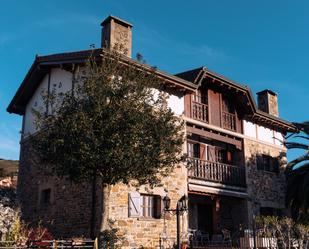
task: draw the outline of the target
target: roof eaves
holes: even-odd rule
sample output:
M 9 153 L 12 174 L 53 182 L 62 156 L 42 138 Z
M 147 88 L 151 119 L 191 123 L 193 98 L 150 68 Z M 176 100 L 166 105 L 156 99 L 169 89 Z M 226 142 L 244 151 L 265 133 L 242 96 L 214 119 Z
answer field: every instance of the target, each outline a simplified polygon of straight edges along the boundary
M 84 63 L 92 55 L 96 58 L 100 58 L 105 51 L 101 49 L 86 50 L 74 52 L 55 54 L 44 56 L 37 56 L 17 91 L 12 100 L 6 110 L 10 113 L 15 113 L 20 115 L 24 114 L 24 110 L 22 107 L 18 106 L 18 102 L 24 93 L 25 88 L 28 87 L 28 83 L 30 78 L 35 74 L 37 69 L 41 66 L 47 66 L 56 65 L 64 63 L 73 63 L 71 64 Z M 198 87 L 191 82 L 181 78 L 174 75 L 169 74 L 163 71 L 155 70 L 155 73 L 160 77 L 188 90 L 193 91 Z M 137 65 L 149 71 L 154 70 L 151 66 L 139 62 L 123 55 L 122 59 L 127 62 L 132 62 Z

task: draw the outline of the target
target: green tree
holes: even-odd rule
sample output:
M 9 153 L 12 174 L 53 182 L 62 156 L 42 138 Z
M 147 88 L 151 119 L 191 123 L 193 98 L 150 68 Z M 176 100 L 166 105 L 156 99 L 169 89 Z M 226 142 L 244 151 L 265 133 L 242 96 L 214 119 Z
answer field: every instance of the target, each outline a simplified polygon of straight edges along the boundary
M 285 146 L 289 149 L 300 149 L 305 150 L 305 153 L 297 158 L 288 163 L 286 168 L 287 186 L 287 193 L 286 200 L 287 204 L 291 209 L 292 217 L 296 220 L 304 220 L 309 206 L 309 147 L 308 143 L 309 137 L 309 122 L 304 122 L 302 123 L 293 123 L 298 129 L 301 133 L 295 133 L 288 136 L 286 142 L 284 142 Z
M 46 167 L 47 171 L 50 169 L 59 176 L 69 177 L 74 183 L 89 181 L 94 178 L 99 179 L 103 188 L 103 207 L 101 227 L 101 231 L 108 229 L 108 209 L 110 186 L 119 183 L 128 183 L 132 181 L 138 184 L 149 184 L 153 185 L 159 183 L 161 176 L 167 175 L 182 159 L 183 129 L 183 122 L 167 107 L 167 97 L 164 82 L 156 76 L 155 70 L 145 66 L 141 63 L 132 61 L 115 52 L 102 50 L 101 59 L 90 58 L 85 70 L 78 70 L 73 92 L 61 95 L 51 94 L 43 97 L 49 109 L 47 114 L 35 111 L 38 129 L 42 131 L 32 137 L 32 147 L 39 160 L 40 167 Z

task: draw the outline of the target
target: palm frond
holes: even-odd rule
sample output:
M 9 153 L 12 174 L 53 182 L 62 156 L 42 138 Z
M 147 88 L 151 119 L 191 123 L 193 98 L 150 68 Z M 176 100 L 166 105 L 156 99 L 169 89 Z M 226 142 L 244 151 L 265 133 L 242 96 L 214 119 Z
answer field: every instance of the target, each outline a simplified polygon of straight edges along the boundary
M 309 134 L 309 121 L 306 121 L 301 123 L 293 122 L 293 123 L 297 128 L 297 129 L 306 133 L 307 134 Z
M 309 148 L 309 146 L 308 145 L 296 142 L 286 142 L 284 143 L 287 148 L 290 149 L 303 149 L 308 150 Z
M 300 163 L 305 161 L 309 160 L 309 154 L 307 153 L 293 160 L 287 164 L 286 168 L 286 172 L 285 172 L 287 175 L 293 170 L 294 166 L 295 166 Z

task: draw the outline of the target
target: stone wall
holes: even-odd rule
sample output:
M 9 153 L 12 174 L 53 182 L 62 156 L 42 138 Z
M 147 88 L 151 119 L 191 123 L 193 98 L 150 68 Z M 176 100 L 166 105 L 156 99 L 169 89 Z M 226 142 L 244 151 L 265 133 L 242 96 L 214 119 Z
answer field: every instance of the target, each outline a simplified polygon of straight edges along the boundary
M 34 224 L 41 220 L 57 238 L 64 237 L 90 237 L 92 210 L 92 183 L 74 184 L 65 179 L 52 176 L 47 174 L 43 168 L 35 165 L 33 153 L 29 150 L 28 142 L 23 142 L 21 146 L 21 151 L 20 166 L 18 184 L 18 195 L 21 206 L 22 217 L 26 222 Z M 128 195 L 130 191 L 137 191 L 143 194 L 149 194 L 160 195 L 162 199 L 167 195 L 171 198 L 171 208 L 175 208 L 177 200 L 187 193 L 187 170 L 185 166 L 178 165 L 170 175 L 162 180 L 162 186 L 153 188 L 147 186 L 135 187 L 131 185 L 117 184 L 111 188 L 109 210 L 109 218 L 114 221 L 115 227 L 119 228 L 119 233 L 124 238 L 122 248 L 133 248 L 143 246 L 146 248 L 158 248 L 160 241 L 160 237 L 167 237 L 167 242 L 175 242 L 176 234 L 176 216 L 162 212 L 162 216 L 160 219 L 148 218 L 133 218 L 128 216 Z M 102 211 L 102 189 L 100 183 L 97 181 L 96 190 L 96 197 L 97 201 L 95 213 L 95 232 L 99 231 L 101 213 Z M 42 190 L 51 188 L 50 205 L 41 205 L 41 196 Z M 187 228 L 187 214 L 184 214 L 181 219 L 181 233 L 186 236 Z
M 184 195 L 187 195 L 187 170 L 184 166 L 178 165 L 170 175 L 162 180 L 162 187 L 151 188 L 148 186 L 135 187 L 122 184 L 118 184 L 111 189 L 110 202 L 110 211 L 109 218 L 115 221 L 115 225 L 119 230 L 119 234 L 124 236 L 123 244 L 121 248 L 138 248 L 142 246 L 145 248 L 159 248 L 160 242 L 160 237 L 166 237 L 167 241 L 162 243 L 167 243 L 174 242 L 176 237 L 176 216 L 168 213 L 162 212 L 162 215 L 160 219 L 148 218 L 137 218 L 129 217 L 128 208 L 128 193 L 131 191 L 137 191 L 142 194 L 149 194 L 160 195 L 162 198 L 167 195 L 171 198 L 171 208 L 175 209 L 177 201 Z M 185 213 L 181 218 L 181 233 L 185 238 L 187 230 L 187 214 Z
M 278 102 L 277 95 L 275 95 L 269 94 L 268 102 L 269 108 L 269 114 L 273 115 L 277 117 L 279 117 Z
M 248 201 L 249 211 L 249 217 L 251 217 L 254 208 L 256 214 L 258 214 L 260 207 L 269 207 L 279 209 L 285 209 L 285 198 L 286 184 L 284 172 L 284 166 L 286 163 L 286 154 L 284 150 L 279 148 L 275 146 L 271 146 L 248 139 L 244 139 L 244 144 L 246 164 L 247 190 L 249 196 L 251 200 Z M 257 168 L 257 164 L 256 155 L 260 155 L 265 154 L 274 157 L 278 157 L 280 164 L 280 169 L 278 173 L 259 170 Z
M 28 223 L 34 224 L 41 220 L 49 229 L 55 237 L 61 237 L 82 236 L 89 237 L 90 233 L 92 198 L 92 184 L 74 184 L 68 180 L 48 175 L 44 169 L 35 165 L 34 156 L 29 149 L 28 142 L 21 143 L 21 150 L 20 165 L 17 191 L 21 209 L 22 219 Z M 41 199 L 42 190 L 51 188 L 50 197 L 50 204 L 42 204 Z M 97 199 L 100 200 L 99 189 L 97 185 Z M 98 221 L 99 215 L 96 219 Z

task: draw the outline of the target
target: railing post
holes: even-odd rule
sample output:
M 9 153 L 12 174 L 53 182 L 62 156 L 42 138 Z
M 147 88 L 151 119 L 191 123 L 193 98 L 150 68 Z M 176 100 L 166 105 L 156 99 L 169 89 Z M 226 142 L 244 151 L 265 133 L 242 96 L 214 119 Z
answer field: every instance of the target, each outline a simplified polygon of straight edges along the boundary
M 237 166 L 225 164 L 223 163 L 215 162 L 204 160 L 197 158 L 190 158 L 192 163 L 192 167 L 190 168 L 188 173 L 190 177 L 198 178 L 203 180 L 216 182 L 224 184 L 228 184 L 241 186 L 245 186 L 245 174 L 244 167 Z
M 94 241 L 94 249 L 98 249 L 98 238 L 96 237 Z

